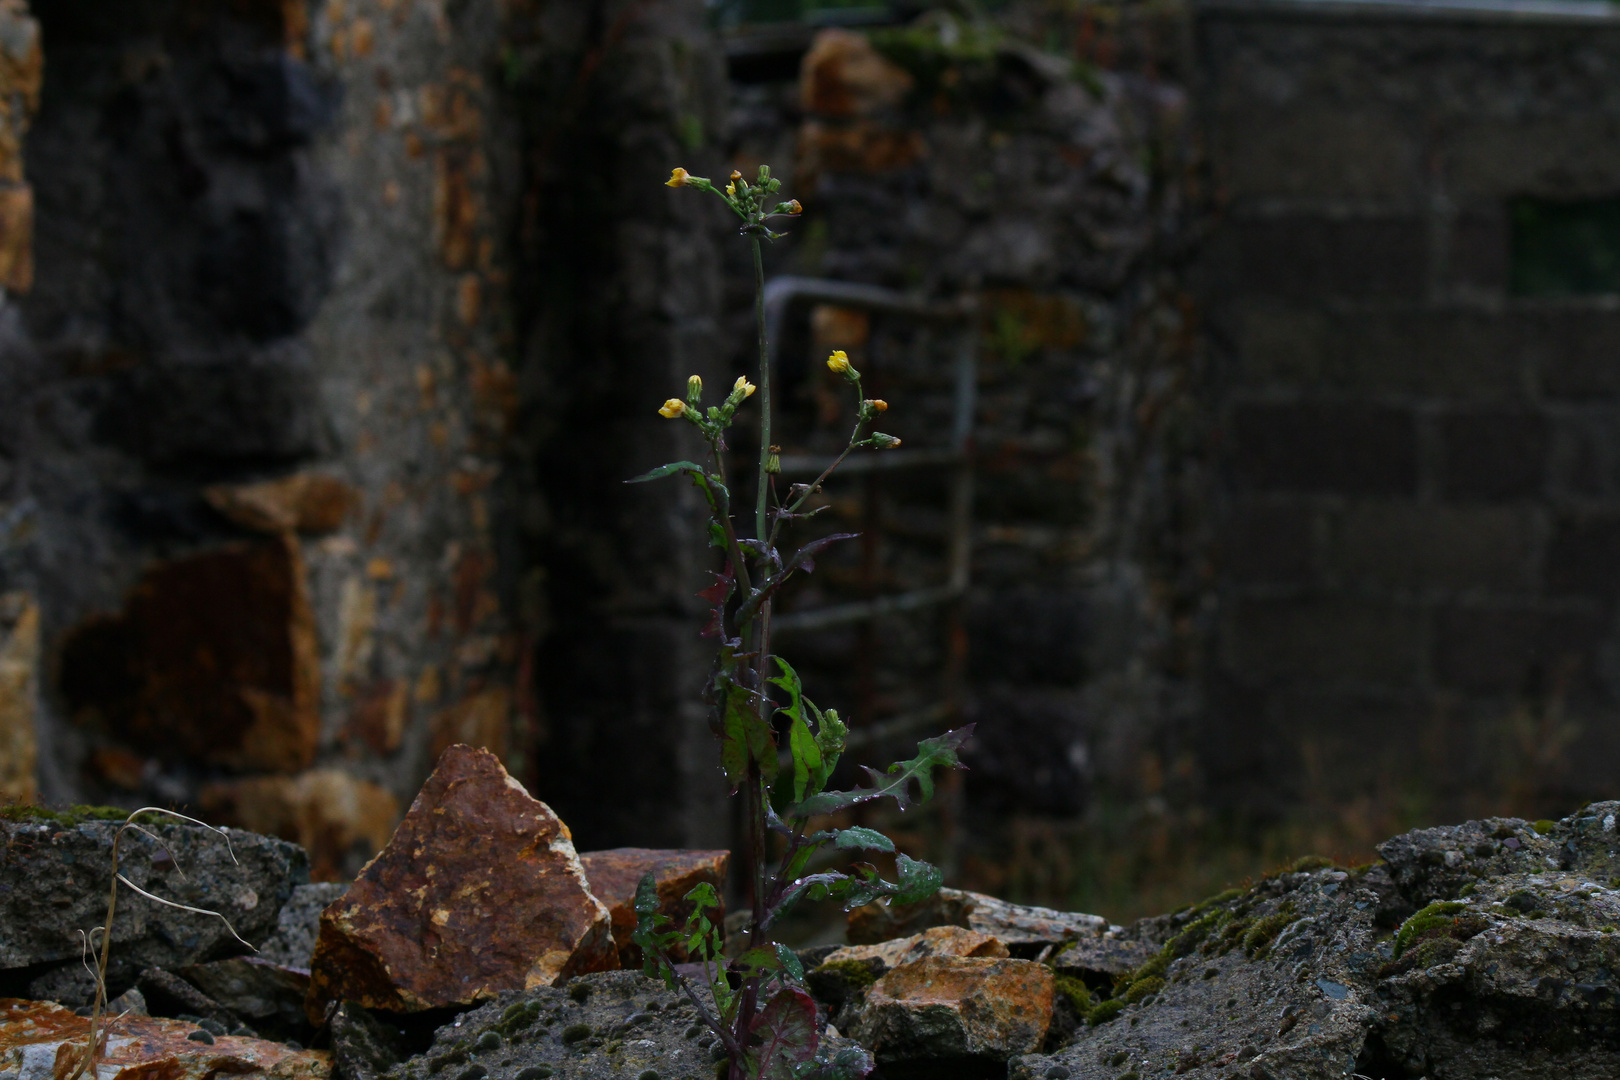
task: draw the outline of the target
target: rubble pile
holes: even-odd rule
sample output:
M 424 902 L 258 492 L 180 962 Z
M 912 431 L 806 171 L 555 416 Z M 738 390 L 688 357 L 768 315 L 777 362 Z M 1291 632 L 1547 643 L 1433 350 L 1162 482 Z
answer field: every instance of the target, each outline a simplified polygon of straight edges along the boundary
M 1592 804 L 1560 822 L 1497 818 L 1411 832 L 1380 845 L 1381 862 L 1347 868 L 1316 857 L 1176 912 L 1117 927 L 1094 915 L 1025 907 L 950 889 L 909 908 L 866 907 L 850 914 L 847 944 L 800 952 L 821 1038 L 813 1075 L 835 1057 L 872 1064 L 881 1080 L 1136 1080 L 1184 1075 L 1219 1080 L 1325 1080 L 1358 1074 L 1383 1080 L 1482 1080 L 1557 1075 L 1583 1080 L 1620 1075 L 1620 802 Z M 639 849 L 576 853 L 567 827 L 480 749 L 449 749 L 390 842 L 349 887 L 303 883 L 304 853 L 288 843 L 232 831 L 233 862 L 218 836 L 194 826 L 164 826 L 128 846 L 120 869 L 143 888 L 222 915 L 259 950 L 249 955 L 217 918 L 155 904 L 130 892 L 115 922 L 97 1077 L 244 1075 L 290 1080 L 607 1080 L 708 1080 L 726 1055 L 699 1014 L 713 999 L 672 991 L 632 969 L 633 883 L 651 871 L 664 912 L 680 919 L 690 888 L 724 885 L 727 852 Z M 112 822 L 49 813 L 1 822 L 0 900 L 11 914 L 0 933 L 0 1074 L 70 1077 L 89 1040 L 93 977 L 67 945 L 104 916 Z

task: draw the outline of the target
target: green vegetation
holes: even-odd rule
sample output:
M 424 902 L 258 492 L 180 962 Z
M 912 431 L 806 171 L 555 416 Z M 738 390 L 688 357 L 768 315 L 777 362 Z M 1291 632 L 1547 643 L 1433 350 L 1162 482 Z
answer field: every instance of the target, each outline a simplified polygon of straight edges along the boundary
M 1456 924 L 1458 916 L 1468 911 L 1470 907 L 1465 903 L 1454 901 L 1443 901 L 1432 903 L 1411 916 L 1399 928 L 1394 938 L 1394 957 L 1399 958 L 1406 948 L 1422 935 L 1437 928 L 1450 928 Z
M 122 821 L 130 815 L 128 810 L 115 807 L 91 805 L 74 805 L 58 810 L 30 804 L 10 804 L 0 808 L 0 820 L 18 823 L 49 823 L 69 828 L 91 821 Z

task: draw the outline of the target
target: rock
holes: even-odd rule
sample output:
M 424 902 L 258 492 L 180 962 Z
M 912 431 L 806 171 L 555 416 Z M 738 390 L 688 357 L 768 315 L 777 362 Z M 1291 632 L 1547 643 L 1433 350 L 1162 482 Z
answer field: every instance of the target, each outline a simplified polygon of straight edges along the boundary
M 118 823 L 104 820 L 73 822 L 68 820 L 0 821 L 0 848 L 8 854 L 0 863 L 0 978 L 26 968 L 30 987 L 49 987 L 65 1005 L 88 1004 L 94 987 L 81 963 L 82 931 L 105 921 L 110 874 L 110 851 Z M 162 839 L 162 845 L 133 830 L 126 832 L 120 846 L 120 872 L 138 886 L 156 895 L 225 915 L 238 934 L 252 944 L 264 942 L 275 926 L 278 909 L 308 872 L 303 851 L 294 844 L 248 833 L 228 830 L 229 844 L 218 833 L 192 825 L 152 825 L 143 827 Z M 131 986 L 138 972 L 154 966 L 171 970 L 245 951 L 219 919 L 159 905 L 121 887 L 112 934 L 108 981 L 112 994 Z
M 387 841 L 399 818 L 399 801 L 385 788 L 336 768 L 316 768 L 294 776 L 262 776 L 214 783 L 202 787 L 198 800 L 211 821 L 223 821 L 261 833 L 280 836 L 298 843 L 309 853 L 312 877 L 318 881 L 350 880 Z
M 572 980 L 566 988 L 544 987 L 504 994 L 439 1029 L 429 1050 L 398 1067 L 392 1074 L 402 1080 L 601 1080 L 710 1080 L 724 1054 L 688 999 L 635 972 L 622 971 L 586 975 Z M 822 1039 L 818 1059 L 828 1059 L 837 1054 L 866 1057 L 853 1042 L 830 1035 Z
M 1620 1075 L 1620 899 L 1609 873 L 1620 803 L 1599 803 L 1557 823 L 1494 819 L 1408 833 L 1379 846 L 1389 863 L 1351 871 L 1309 863 L 1177 913 L 1142 921 L 1124 934 L 1159 951 L 1123 981 L 1116 998 L 1084 1002 L 1090 1020 L 1059 1053 L 1018 1058 L 1009 1068 L 1009 1080 L 1035 1080 L 1056 1075 L 1113 1080 L 1127 1061 L 1142 1080 L 1188 1074 L 1280 1080 L 1327 1080 L 1352 1074 L 1453 1079 L 1556 1076 L 1584 1080 Z
M 362 1007 L 352 1002 L 342 1002 L 334 1009 L 328 1021 L 334 1064 L 334 1080 L 375 1080 L 379 1075 L 392 1069 L 410 1056 L 400 1032 L 372 1015 Z
M 816 999 L 826 1005 L 833 1023 L 845 1025 L 865 1000 L 867 990 L 888 971 L 902 964 L 930 956 L 949 956 L 1006 958 L 1009 952 L 1001 942 L 987 935 L 955 926 L 931 928 L 920 934 L 875 945 L 847 946 L 833 949 L 813 968 L 807 972 L 806 983 Z
M 661 912 L 682 926 L 693 908 L 684 899 L 689 890 L 705 882 L 722 895 L 730 854 L 723 850 L 698 850 L 622 848 L 580 854 L 580 858 L 592 893 L 608 908 L 621 967 L 638 970 L 642 964 L 641 950 L 631 939 L 637 920 L 634 904 L 636 887 L 648 871 L 654 872 Z M 723 909 L 711 918 L 719 925 L 723 920 Z M 682 948 L 674 959 L 684 961 L 687 955 Z
M 258 950 L 257 958 L 271 963 L 291 968 L 308 970 L 318 935 L 320 916 L 323 910 L 343 896 L 349 886 L 345 883 L 320 882 L 296 886 L 279 912 L 275 931 Z
M 192 984 L 169 972 L 150 967 L 139 974 L 136 987 L 146 1001 L 150 1015 L 180 1019 L 185 1018 L 209 1022 L 221 1032 L 257 1036 L 257 1032 L 250 1029 L 245 1030 L 241 1018 Z
M 591 894 L 567 827 L 542 803 L 532 798 L 488 751 L 455 745 L 445 753 L 386 847 L 366 867 L 344 896 L 322 913 L 306 1010 L 312 1022 L 321 1022 L 327 1001 L 350 1000 L 367 1007 L 406 1012 L 478 1002 L 504 990 L 530 988 L 587 972 L 611 969 L 618 965 L 608 910 Z
M 806 112 L 845 119 L 891 111 L 899 107 L 915 82 L 910 74 L 878 53 L 864 34 L 840 29 L 826 29 L 818 32 L 801 64 L 801 101 Z
M 105 1053 L 100 1057 L 94 1074 L 97 1080 L 212 1080 L 225 1074 L 236 1080 L 264 1077 L 276 1080 L 326 1080 L 331 1074 L 330 1056 L 324 1052 L 296 1050 L 274 1042 L 210 1033 L 188 1022 L 127 1015 L 111 1023 Z M 87 1044 L 91 1021 L 53 1003 L 0 998 L 0 1075 L 41 1080 L 69 1075 L 73 1052 Z
M 183 968 L 177 974 L 223 1008 L 241 1019 L 261 1035 L 282 1040 L 291 1039 L 306 1043 L 311 1033 L 303 1009 L 309 982 L 308 970 L 282 966 L 254 956 L 234 958 Z
M 933 926 L 956 925 L 995 937 L 1006 944 L 1014 957 L 1034 958 L 1043 947 L 1080 939 L 1100 937 L 1108 928 L 1108 922 L 1100 916 L 1012 904 L 984 894 L 942 887 L 932 898 L 917 904 L 893 907 L 879 902 L 856 909 L 848 917 L 848 938 L 854 944 L 868 944 L 904 937 Z
M 146 1017 L 150 1015 L 144 996 L 138 989 L 132 988 L 106 1003 L 105 1010 L 108 1015 L 115 1017 L 127 1014 L 139 1017 Z
M 956 1070 L 977 1063 L 999 1063 L 1041 1047 L 1046 1037 L 1054 1007 L 1054 979 L 1049 969 L 1032 961 L 982 957 L 931 956 L 900 965 L 875 982 L 848 1033 L 872 1051 L 886 1074 L 891 1066 L 929 1062 L 932 1071 Z
M 1072 942 L 1057 949 L 1047 962 L 1058 973 L 1104 983 L 1113 977 L 1129 973 L 1151 958 L 1156 949 L 1143 941 L 1105 936 L 1097 938 L 1086 938 Z
M 358 490 L 338 478 L 322 474 L 298 473 L 268 481 L 244 485 L 217 485 L 204 489 L 204 496 L 221 514 L 245 528 L 271 533 L 294 531 L 310 534 L 329 533 L 340 527 L 344 519 L 360 502 Z

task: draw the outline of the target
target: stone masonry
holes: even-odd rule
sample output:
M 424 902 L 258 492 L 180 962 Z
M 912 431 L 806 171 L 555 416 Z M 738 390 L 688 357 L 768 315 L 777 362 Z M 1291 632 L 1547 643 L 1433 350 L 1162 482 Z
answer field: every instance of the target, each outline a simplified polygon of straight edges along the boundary
M 1612 719 L 1620 684 L 1620 470 L 1620 315 L 1611 296 L 1529 299 L 1510 290 L 1510 203 L 1521 196 L 1576 203 L 1619 191 L 1620 24 L 1605 5 L 1521 5 L 1508 9 L 1222 2 L 1197 9 L 1197 93 L 1221 215 L 1202 270 L 1217 391 L 1219 446 L 1219 616 L 1207 687 L 1210 711 L 1201 758 L 1217 792 L 1253 807 L 1407 794 L 1473 811 L 1472 799 L 1568 798 L 1607 789 L 1620 748 Z

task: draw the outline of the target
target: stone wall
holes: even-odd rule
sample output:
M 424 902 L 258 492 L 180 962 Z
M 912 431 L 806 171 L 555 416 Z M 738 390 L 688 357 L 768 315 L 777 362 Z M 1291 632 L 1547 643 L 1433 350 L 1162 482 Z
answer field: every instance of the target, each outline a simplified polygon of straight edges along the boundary
M 1269 808 L 1304 802 L 1330 807 L 1358 798 L 1473 811 L 1510 802 L 1545 810 L 1612 784 L 1620 545 L 1616 308 L 1612 296 L 1526 297 L 1512 289 L 1511 204 L 1521 197 L 1576 203 L 1620 193 L 1620 160 L 1611 152 L 1620 123 L 1620 25 L 1601 4 L 1434 9 L 1305 3 L 1215 4 L 1199 8 L 1197 93 L 1222 213 L 1204 268 L 1220 438 L 1220 615 L 1210 672 L 1211 711 L 1202 758 L 1220 797 Z

